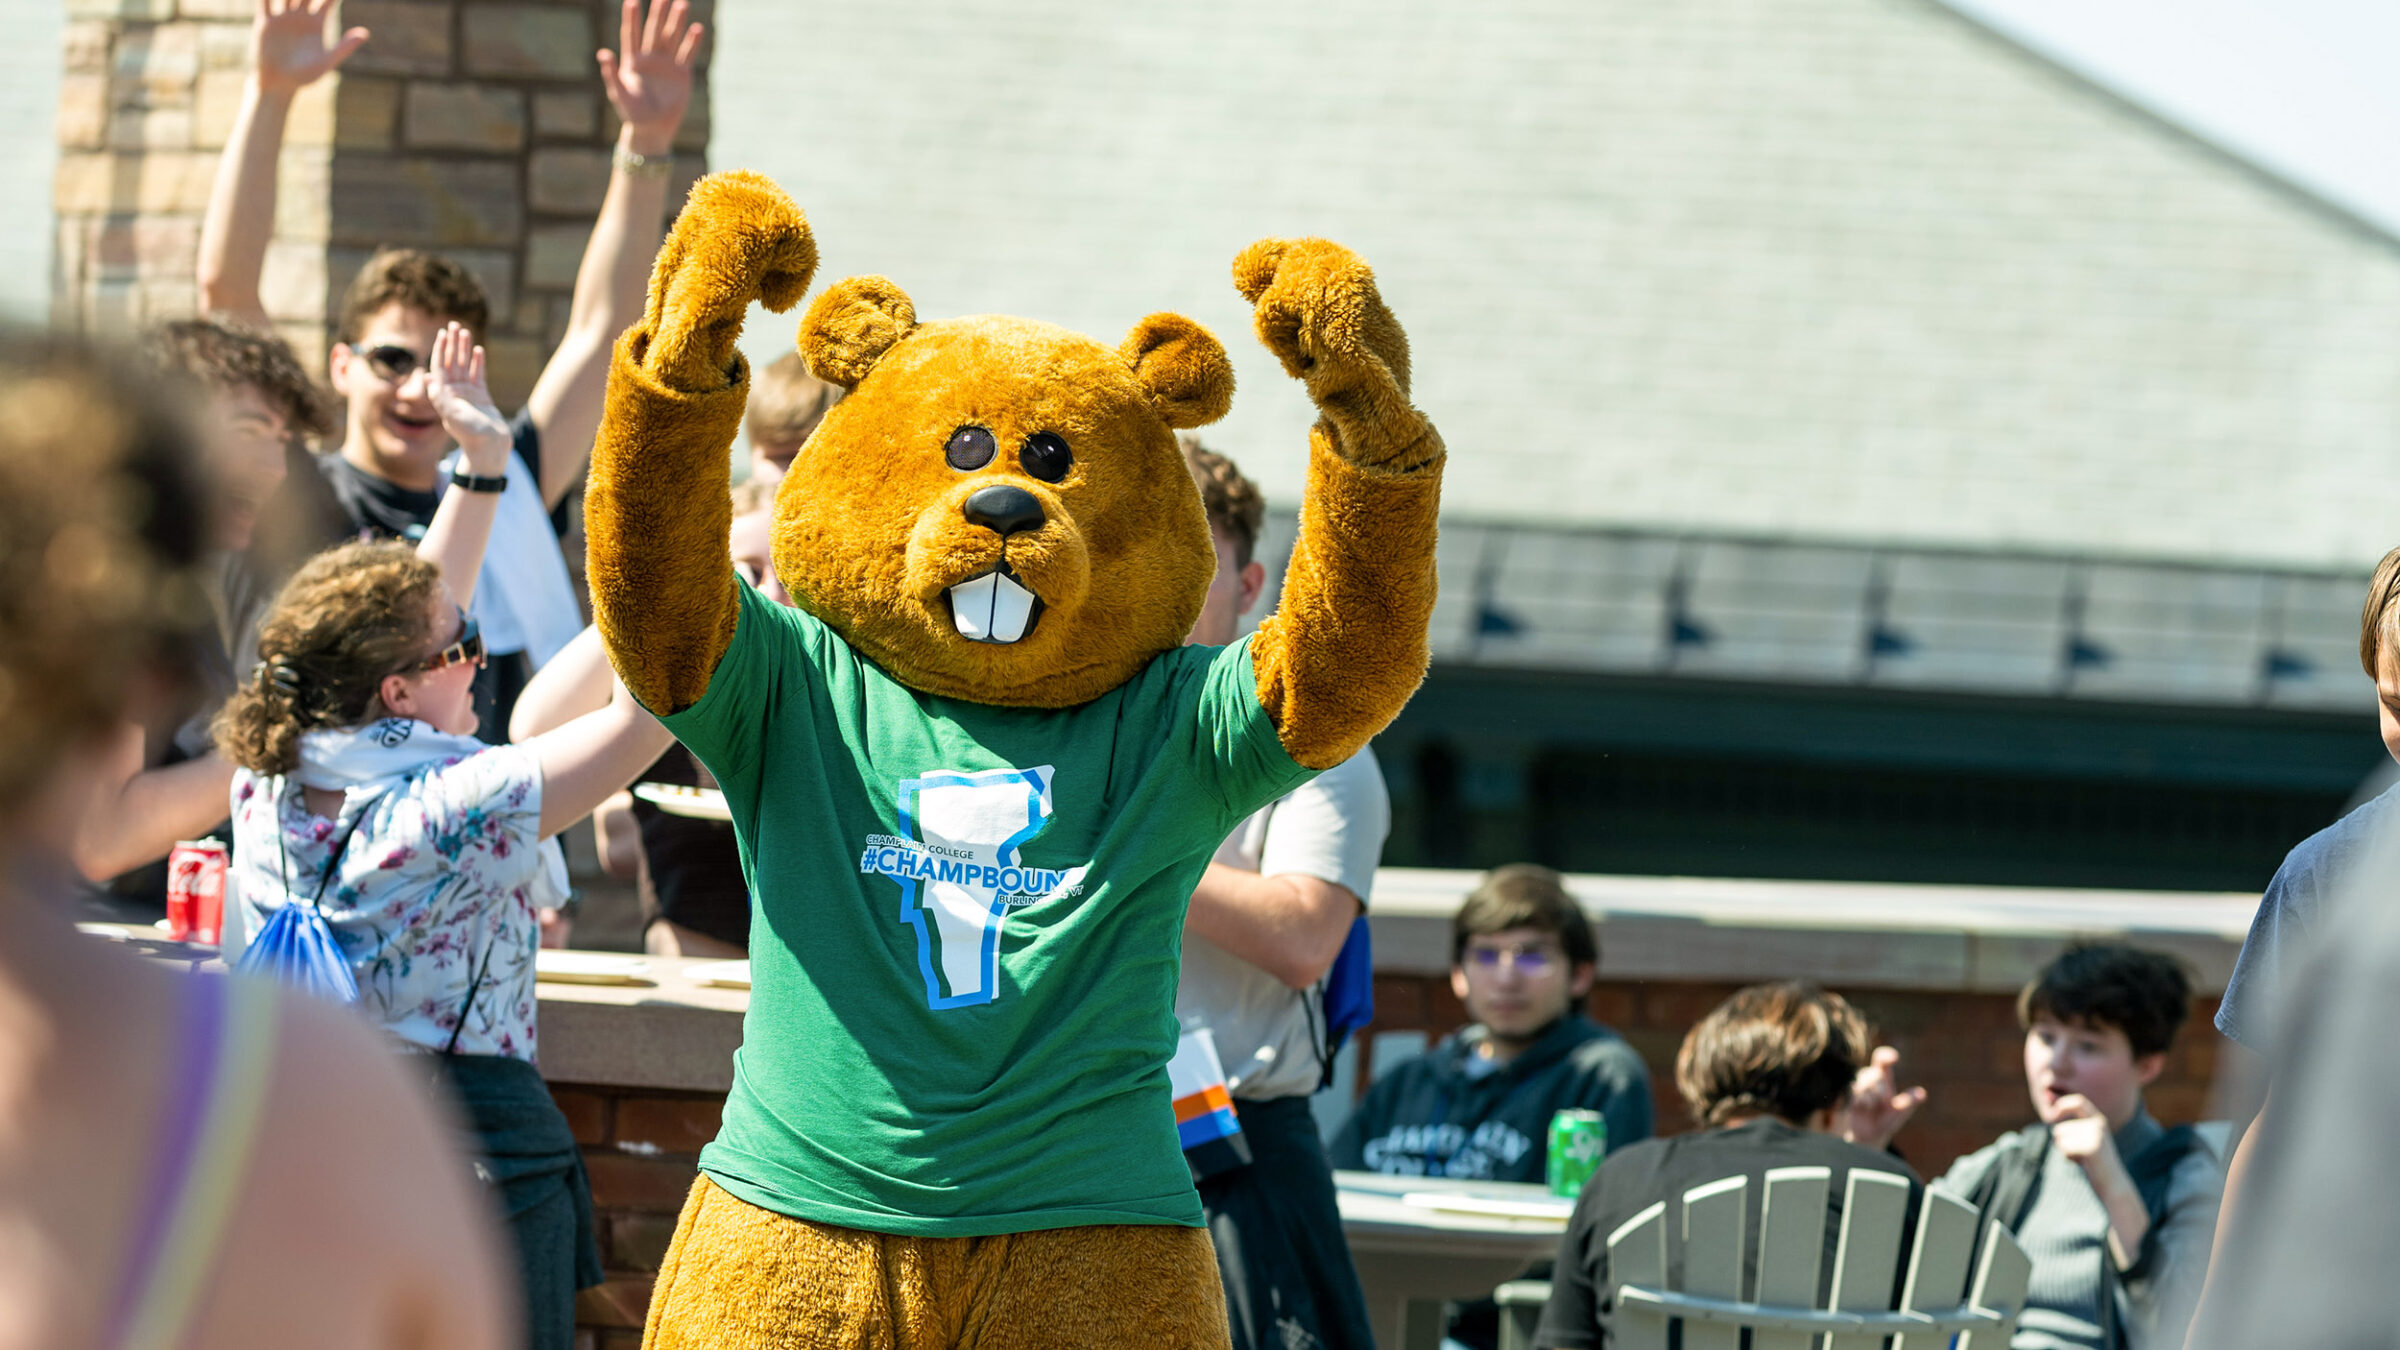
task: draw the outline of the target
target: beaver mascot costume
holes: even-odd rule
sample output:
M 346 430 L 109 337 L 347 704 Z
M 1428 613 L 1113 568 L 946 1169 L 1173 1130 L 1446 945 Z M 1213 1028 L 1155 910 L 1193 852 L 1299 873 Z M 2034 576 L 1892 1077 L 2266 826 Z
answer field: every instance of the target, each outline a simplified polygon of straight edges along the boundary
M 1277 613 L 1250 639 L 1222 649 L 1183 646 L 1214 573 L 1211 535 L 1173 432 L 1213 421 L 1229 408 L 1233 371 L 1219 342 L 1189 318 L 1152 314 L 1115 347 L 1041 322 L 995 315 L 922 322 L 894 282 L 870 275 L 834 283 L 807 310 L 798 343 L 813 373 L 847 390 L 797 457 L 775 500 L 773 565 L 797 607 L 778 607 L 741 582 L 727 559 L 729 450 L 743 413 L 749 373 L 734 344 L 749 303 L 788 309 L 807 291 L 817 254 L 802 214 L 764 177 L 727 172 L 699 183 L 659 255 L 643 320 L 617 343 L 588 492 L 589 579 L 614 668 L 722 783 L 756 901 L 750 1006 L 732 1090 L 655 1285 L 645 1344 L 656 1348 L 1225 1346 L 1224 1296 L 1172 1113 L 1168 1074 L 1184 907 L 1210 856 L 1236 822 L 1367 743 L 1404 706 L 1426 668 L 1442 442 L 1409 400 L 1408 344 L 1360 258 L 1325 240 L 1261 241 L 1233 266 L 1260 336 L 1318 406 L 1301 527 Z

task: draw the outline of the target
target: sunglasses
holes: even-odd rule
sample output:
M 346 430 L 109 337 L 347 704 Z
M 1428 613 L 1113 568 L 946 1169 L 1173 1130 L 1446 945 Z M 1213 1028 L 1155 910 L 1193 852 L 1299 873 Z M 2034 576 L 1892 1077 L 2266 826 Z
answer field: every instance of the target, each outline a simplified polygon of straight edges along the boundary
M 438 651 L 418 664 L 415 669 L 419 672 L 429 673 L 439 671 L 460 663 L 471 663 L 479 667 L 485 664 L 486 650 L 476 619 L 461 611 L 462 627 L 458 639 Z
M 428 360 L 408 348 L 392 344 L 381 344 L 359 350 L 357 355 L 381 380 L 394 383 L 404 381 L 418 369 L 429 364 Z

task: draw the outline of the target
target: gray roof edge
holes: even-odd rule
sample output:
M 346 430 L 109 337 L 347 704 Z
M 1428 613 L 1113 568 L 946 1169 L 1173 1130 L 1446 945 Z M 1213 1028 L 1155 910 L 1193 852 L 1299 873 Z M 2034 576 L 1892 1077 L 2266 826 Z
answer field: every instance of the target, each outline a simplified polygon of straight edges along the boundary
M 1975 35 L 2109 103 L 2135 119 L 2200 150 L 2213 159 L 2341 227 L 2396 253 L 2400 253 L 2400 233 L 2297 179 L 2202 132 L 2116 88 L 2100 76 L 2038 47 L 1962 8 L 1953 0 L 1914 0 L 1923 8 L 1951 19 Z

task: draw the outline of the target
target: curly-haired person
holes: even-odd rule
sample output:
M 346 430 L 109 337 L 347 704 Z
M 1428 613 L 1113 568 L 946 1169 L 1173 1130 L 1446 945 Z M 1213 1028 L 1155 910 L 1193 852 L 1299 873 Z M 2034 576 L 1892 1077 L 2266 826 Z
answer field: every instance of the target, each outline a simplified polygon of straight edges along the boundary
M 506 1343 L 496 1241 L 422 1094 L 355 1020 L 260 985 L 146 961 L 76 932 L 67 917 L 71 839 L 107 790 L 108 743 L 120 721 L 145 715 L 191 673 L 182 653 L 191 619 L 208 614 L 195 568 L 208 542 L 205 488 L 191 472 L 200 447 L 150 378 L 52 338 L 0 336 L 0 1223 L 8 1255 L 0 1264 L 1 1337 L 10 1345 L 240 1347 L 279 1345 L 496 1349 Z

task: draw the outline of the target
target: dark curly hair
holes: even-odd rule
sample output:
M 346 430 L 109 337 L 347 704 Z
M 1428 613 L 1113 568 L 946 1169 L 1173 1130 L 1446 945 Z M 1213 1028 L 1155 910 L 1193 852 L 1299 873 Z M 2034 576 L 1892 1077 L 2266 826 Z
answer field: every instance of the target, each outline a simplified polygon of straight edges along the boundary
M 39 791 L 64 751 L 121 719 L 133 680 L 175 670 L 173 655 L 211 611 L 193 570 L 202 552 L 206 510 L 192 469 L 197 441 L 170 389 L 130 363 L 64 337 L 0 330 L 0 807 L 16 805 Z
M 282 415 L 291 434 L 316 437 L 328 436 L 335 427 L 329 402 L 281 338 L 231 323 L 189 318 L 162 324 L 145 335 L 145 352 L 160 369 L 175 372 L 207 388 L 253 388 Z
M 1796 1124 L 1845 1101 L 1873 1049 L 1866 1018 L 1842 997 L 1809 982 L 1791 981 L 1750 986 L 1735 992 L 1688 1032 L 1676 1061 L 1676 1084 L 1696 1120 L 1708 1127 L 1743 1114 L 1769 1114 Z
M 346 544 L 312 558 L 280 591 L 261 624 L 258 643 L 260 663 L 218 713 L 210 728 L 218 749 L 237 764 L 261 774 L 286 774 L 298 764 L 299 739 L 305 731 L 363 725 L 379 713 L 381 681 L 423 656 L 433 637 L 433 604 L 442 584 L 439 569 L 401 542 L 381 541 Z

